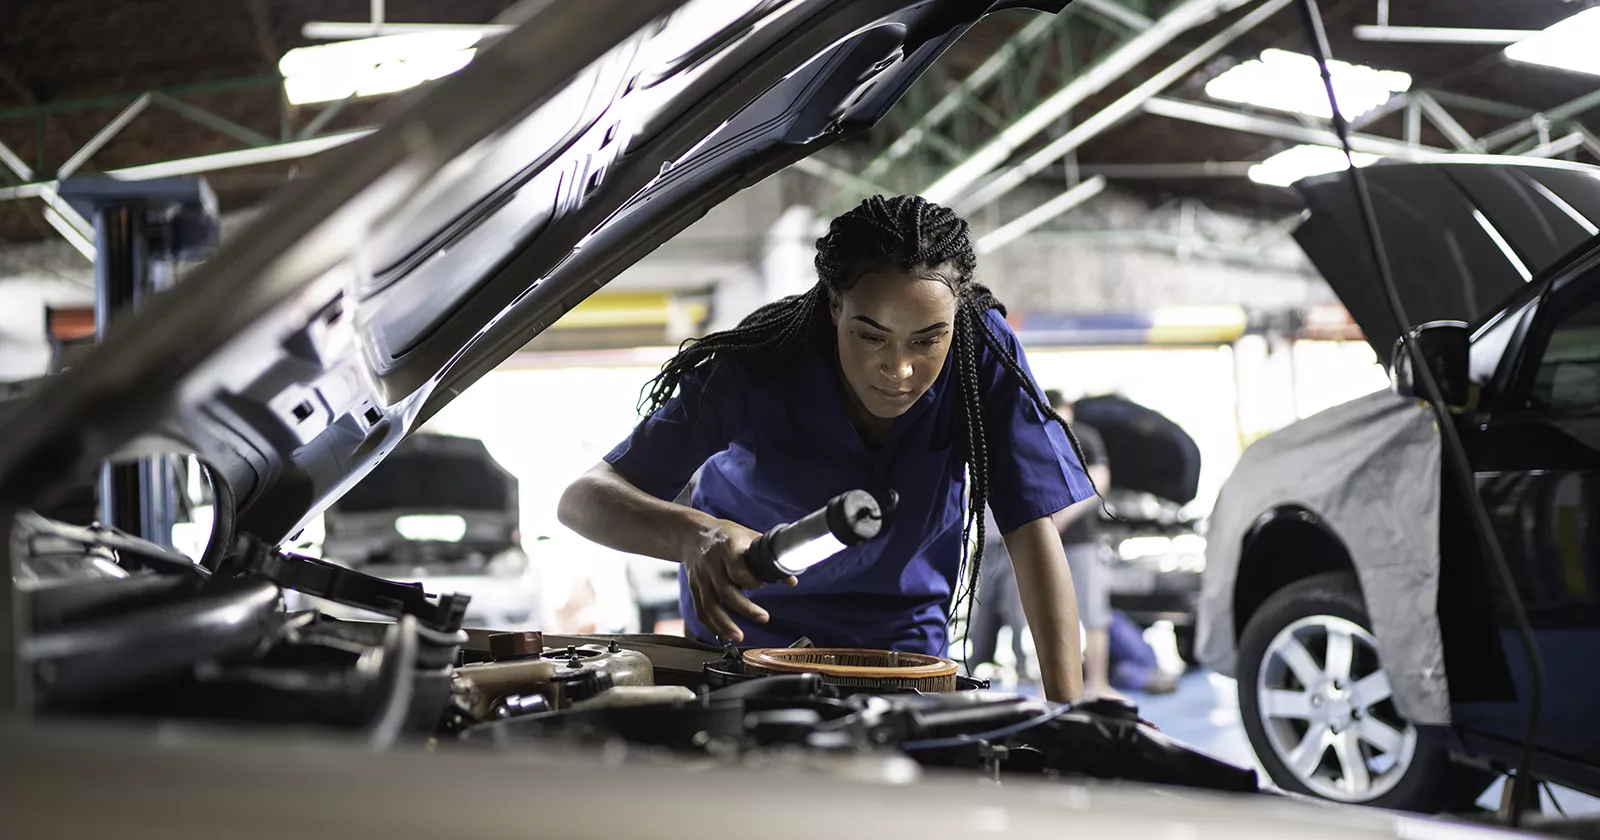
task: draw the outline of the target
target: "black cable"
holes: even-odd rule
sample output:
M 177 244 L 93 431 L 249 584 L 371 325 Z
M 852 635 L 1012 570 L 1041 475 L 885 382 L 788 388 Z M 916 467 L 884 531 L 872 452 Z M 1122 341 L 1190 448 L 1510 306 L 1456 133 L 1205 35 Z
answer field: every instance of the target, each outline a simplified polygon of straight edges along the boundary
M 1462 479 L 1456 483 L 1476 532 L 1502 585 L 1530 671 L 1530 703 L 1515 777 L 1507 783 L 1520 786 L 1524 781 L 1534 782 L 1532 768 L 1534 745 L 1544 694 L 1544 665 L 1513 576 L 1473 480 L 1474 474 L 1454 422 L 1426 359 L 1415 341 L 1405 341 L 1414 373 L 1437 416 L 1443 455 Z M 1365 177 L 1353 160 L 1348 125 L 1340 111 L 1328 64 L 1331 54 L 1317 0 L 1302 0 L 1301 9 L 1307 36 L 1320 69 L 1332 113 L 1332 123 L 1348 161 L 1347 173 L 1367 232 L 1372 254 L 1389 307 L 1402 336 L 1410 332 L 1411 324 L 1397 290 Z M 1513 828 L 1520 824 L 1523 797 L 1514 789 L 1510 798 L 1508 821 Z
M 976 745 L 984 741 L 991 741 L 1018 733 L 1043 724 L 1074 710 L 1070 703 L 1063 703 L 1053 709 L 1022 721 L 982 733 L 941 738 L 910 741 L 901 745 L 900 749 L 910 752 L 924 750 Z
M 213 510 L 210 536 L 199 563 L 206 570 L 215 572 L 231 547 L 235 533 L 237 512 L 235 506 L 236 499 L 230 484 L 220 470 L 205 460 L 197 458 L 212 491 Z

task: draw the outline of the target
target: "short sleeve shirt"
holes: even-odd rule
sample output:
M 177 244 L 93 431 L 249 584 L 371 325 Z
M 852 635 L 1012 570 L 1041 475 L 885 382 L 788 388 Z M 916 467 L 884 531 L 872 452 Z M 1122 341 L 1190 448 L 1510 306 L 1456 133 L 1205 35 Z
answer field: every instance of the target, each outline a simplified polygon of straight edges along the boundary
M 672 501 L 700 469 L 691 506 L 761 532 L 816 511 L 841 492 L 861 488 L 882 499 L 890 489 L 898 493 L 900 505 L 880 537 L 846 550 L 802 574 L 797 587 L 767 586 L 747 594 L 772 616 L 764 626 L 734 615 L 750 646 L 787 646 L 804 635 L 819 646 L 875 648 L 942 655 L 946 652 L 948 607 L 960 568 L 966 441 L 963 406 L 950 359 L 930 390 L 897 419 L 882 446 L 868 446 L 848 418 L 842 381 L 829 346 L 807 354 L 782 372 L 758 374 L 738 362 L 711 363 L 683 377 L 678 393 L 604 458 L 638 488 L 658 498 Z M 1092 488 L 1061 427 L 1047 418 L 993 349 L 980 341 L 978 364 L 989 466 L 990 509 L 1004 534 L 1092 495 Z M 1031 382 L 1032 375 L 1016 334 L 998 312 L 990 310 L 986 323 Z M 695 618 L 684 572 L 679 573 L 680 601 L 689 634 L 710 642 L 713 635 Z

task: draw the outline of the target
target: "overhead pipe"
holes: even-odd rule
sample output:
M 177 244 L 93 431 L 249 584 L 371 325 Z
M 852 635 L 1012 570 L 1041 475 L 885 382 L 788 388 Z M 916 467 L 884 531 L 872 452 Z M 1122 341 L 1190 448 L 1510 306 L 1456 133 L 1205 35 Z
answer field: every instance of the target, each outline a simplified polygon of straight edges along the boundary
M 946 94 L 886 149 L 862 170 L 861 176 L 870 180 L 886 174 L 894 163 L 908 155 L 921 143 L 928 133 L 955 113 L 967 98 L 973 96 L 997 77 L 1017 59 L 1019 54 L 1044 38 L 1060 23 L 1053 15 L 1038 15 L 998 48 L 957 86 Z
M 920 192 L 930 201 L 947 205 L 1004 162 L 1026 142 L 1055 123 L 1072 109 L 1134 69 L 1181 34 L 1240 6 L 1248 0 L 1185 0 L 1146 30 L 1132 37 L 1034 108 L 1014 121 L 989 142 Z
M 975 248 L 980 255 L 991 253 L 1008 244 L 1062 214 L 1082 204 L 1102 192 L 1106 185 L 1106 177 L 1096 176 L 1073 187 L 990 233 L 979 238 Z
M 981 187 L 968 198 L 957 202 L 958 209 L 968 213 L 995 201 L 1047 167 L 1136 112 L 1159 93 L 1187 76 L 1239 37 L 1263 23 L 1288 5 L 1293 0 L 1267 0 L 1256 9 L 1106 107 L 1096 112 L 1041 149 Z
M 1198 103 L 1157 97 L 1144 104 L 1144 112 L 1160 116 L 1302 143 L 1338 147 L 1338 137 L 1332 130 Z M 1365 134 L 1352 134 L 1350 138 L 1354 151 L 1411 161 L 1433 160 L 1451 153 L 1447 150 L 1428 146 L 1412 146 L 1401 141 Z

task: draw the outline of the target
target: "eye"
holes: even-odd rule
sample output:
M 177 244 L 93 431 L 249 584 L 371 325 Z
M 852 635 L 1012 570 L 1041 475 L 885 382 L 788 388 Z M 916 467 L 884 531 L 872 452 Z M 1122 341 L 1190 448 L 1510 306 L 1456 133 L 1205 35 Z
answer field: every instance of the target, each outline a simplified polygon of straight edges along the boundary
M 885 339 L 881 336 L 865 333 L 858 333 L 858 336 L 864 341 L 872 345 L 877 346 L 884 344 Z
M 915 343 L 918 347 L 931 348 L 938 346 L 942 342 L 942 337 L 935 337 L 933 338 L 919 340 Z

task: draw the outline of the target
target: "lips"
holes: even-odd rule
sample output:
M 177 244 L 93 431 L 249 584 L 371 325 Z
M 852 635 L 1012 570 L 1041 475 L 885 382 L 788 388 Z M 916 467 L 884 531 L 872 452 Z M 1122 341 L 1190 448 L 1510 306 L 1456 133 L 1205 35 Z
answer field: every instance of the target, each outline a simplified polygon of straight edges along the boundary
M 909 401 L 913 395 L 913 391 L 890 391 L 873 385 L 873 391 L 882 399 L 891 403 L 901 403 Z

